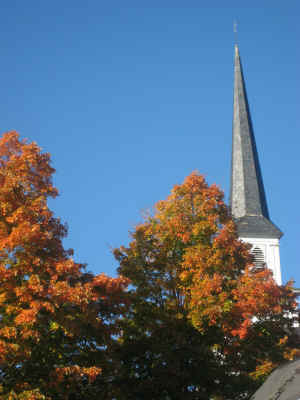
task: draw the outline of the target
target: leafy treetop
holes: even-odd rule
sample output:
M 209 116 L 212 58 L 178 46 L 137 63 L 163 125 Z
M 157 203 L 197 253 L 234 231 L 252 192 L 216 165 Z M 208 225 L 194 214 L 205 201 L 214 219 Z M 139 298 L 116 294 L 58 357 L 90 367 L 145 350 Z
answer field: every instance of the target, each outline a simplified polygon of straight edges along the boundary
M 67 399 L 69 395 L 75 391 L 79 392 L 84 382 L 86 387 L 101 373 L 102 351 L 114 335 L 118 331 L 114 322 L 122 311 L 125 304 L 124 293 L 128 280 L 122 277 L 114 279 L 103 274 L 95 276 L 85 272 L 84 265 L 76 263 L 71 257 L 74 251 L 64 249 L 62 241 L 67 232 L 66 226 L 61 223 L 59 218 L 54 217 L 47 204 L 47 197 L 55 198 L 58 193 L 52 182 L 53 169 L 50 164 L 50 156 L 46 153 L 42 153 L 37 145 L 20 139 L 16 132 L 10 132 L 3 135 L 0 141 L 0 347 L 0 399 Z
M 223 192 L 215 185 L 209 186 L 201 175 L 192 172 L 181 185 L 176 185 L 167 199 L 157 203 L 154 215 L 146 218 L 144 222 L 136 227 L 129 245 L 115 250 L 115 255 L 120 264 L 119 272 L 131 280 L 133 287 L 131 291 L 132 300 L 130 312 L 124 322 L 124 332 L 121 354 L 121 372 L 130 384 L 123 391 L 129 394 L 119 399 L 140 398 L 142 392 L 152 393 L 152 398 L 163 399 L 175 398 L 176 394 L 182 393 L 183 398 L 210 398 L 214 396 L 230 399 L 248 395 L 273 368 L 287 358 L 293 357 L 299 346 L 299 341 L 293 330 L 293 325 L 296 319 L 296 303 L 290 282 L 285 286 L 278 286 L 274 280 L 271 271 L 265 268 L 259 270 L 254 267 L 249 245 L 238 239 L 234 222 L 223 200 Z M 169 385 L 162 377 L 170 376 Z M 168 342 L 168 347 L 163 344 L 162 337 Z M 158 388 L 160 394 L 154 391 Z

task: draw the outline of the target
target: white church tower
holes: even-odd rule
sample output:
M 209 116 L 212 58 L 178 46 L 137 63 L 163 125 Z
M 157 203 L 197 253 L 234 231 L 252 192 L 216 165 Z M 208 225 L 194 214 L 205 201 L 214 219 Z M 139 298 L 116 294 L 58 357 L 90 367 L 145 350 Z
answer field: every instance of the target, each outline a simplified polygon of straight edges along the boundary
M 265 265 L 273 271 L 273 275 L 278 285 L 282 285 L 279 249 L 279 243 L 282 233 L 270 220 L 266 199 L 253 130 L 240 58 L 238 47 L 236 44 L 235 49 L 234 80 L 234 100 L 233 123 L 232 156 L 231 185 L 231 190 L 230 205 L 232 214 L 236 222 L 239 236 L 242 240 L 251 244 L 255 262 L 257 268 L 265 266 Z

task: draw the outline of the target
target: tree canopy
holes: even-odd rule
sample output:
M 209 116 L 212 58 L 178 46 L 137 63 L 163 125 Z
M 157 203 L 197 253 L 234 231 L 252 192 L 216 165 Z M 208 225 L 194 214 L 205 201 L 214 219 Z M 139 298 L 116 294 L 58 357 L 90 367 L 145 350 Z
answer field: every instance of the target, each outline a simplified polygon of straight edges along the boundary
M 66 226 L 50 211 L 47 205 L 47 198 L 57 196 L 57 189 L 53 187 L 51 177 L 54 171 L 50 164 L 50 155 L 42 153 L 36 144 L 20 140 L 17 133 L 11 132 L 4 135 L 0 141 L 0 347 L 0 399 L 69 399 L 72 394 L 84 392 L 81 398 L 93 398 L 88 393 L 90 385 L 101 372 L 104 361 L 104 349 L 108 345 L 112 335 L 117 333 L 115 322 L 124 307 L 124 290 L 128 280 L 121 278 L 114 279 L 103 275 L 95 276 L 86 272 L 84 266 L 75 262 L 72 258 L 72 250 L 65 250 L 61 241 L 67 232 Z
M 156 204 L 154 215 L 149 217 L 132 232 L 132 240 L 129 245 L 115 250 L 115 255 L 120 264 L 119 273 L 131 280 L 131 307 L 123 324 L 123 333 L 119 350 L 121 379 L 116 386 L 123 389 L 115 398 L 126 399 L 208 399 L 212 398 L 235 399 L 248 397 L 274 367 L 292 355 L 298 345 L 298 339 L 293 333 L 294 314 L 296 303 L 290 284 L 280 287 L 274 281 L 271 271 L 265 268 L 255 269 L 249 246 L 238 239 L 235 225 L 223 200 L 223 194 L 216 185 L 209 186 L 201 175 L 193 173 L 180 185 L 176 185 L 167 199 Z

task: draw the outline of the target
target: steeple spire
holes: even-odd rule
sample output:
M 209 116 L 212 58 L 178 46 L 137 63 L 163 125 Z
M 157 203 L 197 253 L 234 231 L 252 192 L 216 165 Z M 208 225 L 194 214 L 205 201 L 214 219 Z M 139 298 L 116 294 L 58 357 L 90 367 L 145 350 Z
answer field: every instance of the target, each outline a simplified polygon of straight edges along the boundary
M 241 63 L 238 47 L 236 43 L 235 48 L 234 77 L 234 103 L 233 126 L 232 159 L 231 188 L 231 194 L 230 203 L 232 214 L 236 221 L 239 235 L 240 237 L 263 238 L 280 238 L 282 235 L 281 231 L 270 221 L 262 177 L 258 157 L 249 108 Z

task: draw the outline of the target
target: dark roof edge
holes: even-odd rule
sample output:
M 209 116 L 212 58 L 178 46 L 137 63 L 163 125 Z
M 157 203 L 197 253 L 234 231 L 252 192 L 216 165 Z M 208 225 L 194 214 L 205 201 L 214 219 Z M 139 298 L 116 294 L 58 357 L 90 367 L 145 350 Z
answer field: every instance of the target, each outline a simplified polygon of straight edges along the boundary
M 236 224 L 239 237 L 250 238 L 263 238 L 270 239 L 274 238 L 279 239 L 284 235 L 277 226 L 273 222 L 266 218 L 262 216 L 247 216 L 249 215 L 243 217 L 235 219 Z

